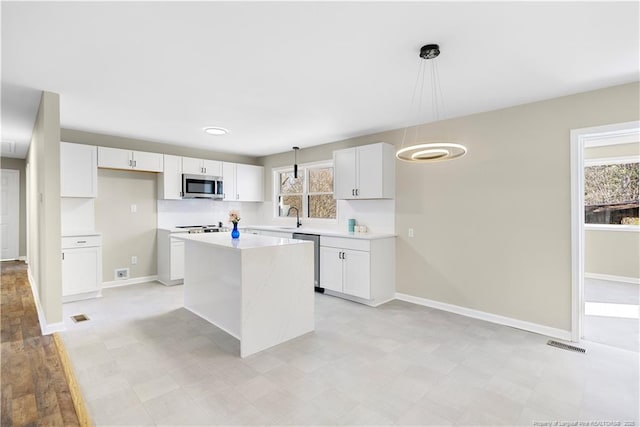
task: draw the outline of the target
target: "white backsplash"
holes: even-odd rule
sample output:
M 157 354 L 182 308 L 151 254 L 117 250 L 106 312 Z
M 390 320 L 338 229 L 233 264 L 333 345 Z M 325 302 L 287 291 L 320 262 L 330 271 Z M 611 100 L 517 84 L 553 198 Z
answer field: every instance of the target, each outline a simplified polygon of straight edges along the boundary
M 257 224 L 260 218 L 259 213 L 261 203 L 241 202 L 230 202 L 216 201 L 204 199 L 192 199 L 188 200 L 158 200 L 157 205 L 158 228 L 168 228 L 180 225 L 196 225 L 217 224 L 221 221 L 224 226 L 229 226 L 228 219 L 229 210 L 238 210 L 241 217 L 241 224 Z
M 327 230 L 344 231 L 348 230 L 347 220 L 351 218 L 356 219 L 356 225 L 365 225 L 369 232 L 384 233 L 395 233 L 395 200 L 338 200 L 337 206 L 338 212 L 338 217 L 336 221 L 317 220 L 301 218 L 302 225 L 312 228 Z M 273 202 L 270 201 L 262 203 L 259 210 L 260 218 L 254 225 L 264 225 L 295 226 L 295 218 L 274 218 L 274 213 Z

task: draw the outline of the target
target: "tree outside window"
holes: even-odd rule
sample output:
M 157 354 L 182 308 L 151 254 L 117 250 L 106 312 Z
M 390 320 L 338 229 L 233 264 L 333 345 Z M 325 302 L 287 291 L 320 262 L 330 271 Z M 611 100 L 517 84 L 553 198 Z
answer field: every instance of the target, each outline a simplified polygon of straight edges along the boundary
M 336 219 L 336 201 L 333 197 L 333 166 L 329 163 L 319 165 L 299 165 L 298 178 L 294 178 L 293 170 L 280 170 L 275 173 L 279 184 L 276 196 L 277 210 L 277 216 L 281 217 L 296 216 L 296 210 L 291 207 L 298 208 L 300 217 L 319 219 Z
M 607 164 L 594 165 L 585 167 L 585 224 L 608 224 L 639 225 L 639 187 L 640 163 L 635 162 Z

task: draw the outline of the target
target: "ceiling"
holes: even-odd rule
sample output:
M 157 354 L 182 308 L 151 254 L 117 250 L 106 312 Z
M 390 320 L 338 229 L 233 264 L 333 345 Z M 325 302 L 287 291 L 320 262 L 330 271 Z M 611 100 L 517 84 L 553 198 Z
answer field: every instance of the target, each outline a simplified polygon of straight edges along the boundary
M 260 156 L 290 150 L 292 146 L 306 147 L 433 120 L 430 111 L 418 115 L 410 102 L 420 60 L 417 51 L 425 43 L 440 43 L 442 52 L 437 61 L 446 110 L 442 117 L 455 117 L 639 80 L 639 2 L 601 2 L 209 2 L 2 2 L 2 147 L 15 143 L 16 151 L 2 155 L 24 157 L 30 138 L 41 90 L 60 93 L 61 127 L 233 153 Z M 221 138 L 204 134 L 202 128 L 209 125 L 227 127 L 231 133 Z

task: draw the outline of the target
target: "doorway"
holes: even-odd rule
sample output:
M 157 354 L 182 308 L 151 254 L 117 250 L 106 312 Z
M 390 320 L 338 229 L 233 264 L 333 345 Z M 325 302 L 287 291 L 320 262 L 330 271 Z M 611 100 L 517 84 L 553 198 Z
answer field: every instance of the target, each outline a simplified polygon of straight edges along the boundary
M 638 332 L 640 293 L 640 226 L 638 222 L 638 200 L 640 148 L 640 121 L 620 124 L 573 130 L 571 136 L 572 196 L 572 303 L 572 338 L 575 342 L 583 339 L 634 351 L 639 351 Z
M 0 258 L 3 260 L 11 260 L 19 258 L 19 186 L 20 176 L 18 170 L 6 169 L 0 169 L 0 239 L 1 243 L 0 247 L 1 251 Z

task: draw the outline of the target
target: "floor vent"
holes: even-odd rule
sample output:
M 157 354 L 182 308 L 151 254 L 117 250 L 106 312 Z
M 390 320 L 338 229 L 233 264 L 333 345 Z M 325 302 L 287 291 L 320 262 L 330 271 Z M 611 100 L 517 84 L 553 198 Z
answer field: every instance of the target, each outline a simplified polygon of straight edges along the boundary
M 582 353 L 586 353 L 586 350 L 582 348 L 570 345 L 556 341 L 552 340 L 547 341 L 547 345 L 567 350 Z
M 89 320 L 89 318 L 84 314 L 77 314 L 79 315 L 75 315 L 71 316 L 71 318 L 75 323 Z

